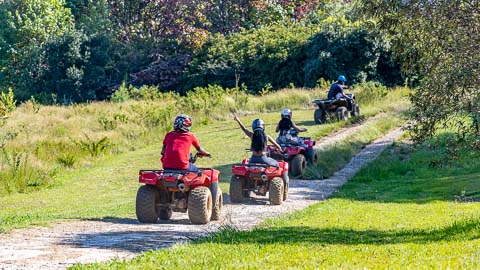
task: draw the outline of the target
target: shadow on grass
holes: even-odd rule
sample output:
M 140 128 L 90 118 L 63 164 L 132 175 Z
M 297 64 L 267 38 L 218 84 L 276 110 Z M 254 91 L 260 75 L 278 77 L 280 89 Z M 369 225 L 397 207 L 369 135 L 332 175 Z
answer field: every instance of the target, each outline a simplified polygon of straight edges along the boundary
M 470 219 L 456 222 L 443 228 L 427 230 L 404 230 L 390 231 L 368 230 L 356 230 L 345 228 L 318 228 L 302 226 L 276 227 L 255 229 L 249 232 L 243 232 L 227 227 L 217 233 L 211 234 L 205 238 L 198 238 L 214 231 L 205 227 L 194 227 L 181 225 L 177 222 L 165 221 L 171 224 L 172 229 L 167 230 L 143 229 L 143 226 L 155 227 L 159 225 L 153 224 L 140 225 L 130 230 L 85 233 L 73 235 L 62 240 L 61 244 L 83 248 L 93 248 L 124 251 L 137 253 L 155 249 L 166 248 L 177 242 L 198 239 L 191 244 L 199 244 L 213 242 L 219 244 L 228 244 L 233 245 L 249 243 L 254 244 L 293 244 L 297 243 L 312 244 L 331 244 L 358 245 L 362 244 L 381 245 L 405 243 L 413 243 L 422 244 L 430 242 L 445 242 L 463 240 L 461 241 L 480 239 L 480 219 Z M 137 222 L 130 219 L 102 219 L 101 222 L 110 222 L 114 224 L 133 224 Z
M 256 229 L 250 232 L 240 232 L 233 229 L 227 229 L 194 243 L 196 244 L 208 242 L 212 242 L 220 244 L 231 244 L 235 245 L 240 243 L 267 244 L 288 244 L 303 243 L 357 245 L 364 244 L 380 245 L 406 243 L 416 243 L 421 244 L 432 242 L 467 240 L 471 240 L 480 239 L 480 219 L 474 219 L 470 220 L 460 221 L 449 226 L 438 229 L 430 230 L 401 230 L 389 231 L 367 230 L 356 230 L 344 228 L 318 228 L 301 226 L 297 227 L 277 227 L 260 229 Z

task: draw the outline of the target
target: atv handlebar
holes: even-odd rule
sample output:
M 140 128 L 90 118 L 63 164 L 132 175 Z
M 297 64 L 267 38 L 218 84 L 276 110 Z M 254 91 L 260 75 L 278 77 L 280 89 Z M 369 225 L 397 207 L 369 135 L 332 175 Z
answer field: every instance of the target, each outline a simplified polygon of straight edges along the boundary
M 205 154 L 198 152 L 196 153 L 194 153 L 196 154 L 192 156 L 191 154 L 190 161 L 191 163 L 195 163 L 198 157 L 203 158 L 203 157 L 207 157 L 211 158 L 211 154 Z

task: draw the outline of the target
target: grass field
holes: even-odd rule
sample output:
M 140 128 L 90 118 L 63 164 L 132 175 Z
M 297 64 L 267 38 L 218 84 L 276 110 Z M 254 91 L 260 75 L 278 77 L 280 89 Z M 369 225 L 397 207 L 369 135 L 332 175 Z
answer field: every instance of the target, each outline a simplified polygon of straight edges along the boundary
M 76 265 L 74 269 L 176 269 L 180 268 L 195 269 L 254 269 L 258 268 L 279 269 L 358 268 L 367 269 L 476 269 L 480 268 L 480 180 L 480 153 L 465 149 L 458 158 L 442 168 L 432 166 L 432 160 L 442 155 L 443 148 L 431 149 L 425 145 L 415 150 L 408 144 L 398 143 L 385 151 L 375 162 L 363 169 L 332 198 L 290 215 L 269 220 L 250 232 L 239 232 L 230 227 L 208 238 L 186 244 L 178 244 L 169 249 L 149 252 L 132 260 L 88 265 Z
M 102 155 L 76 168 L 65 168 L 54 177 L 55 184 L 50 187 L 27 193 L 18 193 L 0 197 L 0 232 L 5 232 L 15 228 L 47 223 L 58 220 L 115 217 L 134 217 L 134 203 L 136 191 L 139 185 L 136 178 L 140 169 L 158 168 L 161 145 L 157 142 L 153 142 L 138 150 L 111 155 Z M 238 128 L 235 122 L 230 119 L 224 119 L 202 125 L 196 123 L 192 130 L 197 136 L 204 147 L 212 153 L 213 158 L 199 160 L 199 166 L 212 166 L 221 170 L 221 186 L 224 192 L 228 193 L 231 164 L 237 162 L 250 155 L 244 149 L 249 146 L 249 141 Z M 397 118 L 398 113 L 390 107 L 399 108 L 398 104 L 407 104 L 405 100 L 406 90 L 399 89 L 391 92 L 388 96 L 362 107 L 365 118 L 391 110 L 372 125 L 366 125 L 364 143 L 388 131 L 390 127 L 400 123 Z M 309 127 L 309 132 L 305 135 L 312 135 L 315 139 L 340 129 L 349 123 L 334 122 L 324 125 L 312 125 L 313 108 L 301 110 L 294 110 L 294 120 L 300 124 Z M 279 120 L 279 112 L 250 114 L 241 118 L 247 125 L 255 118 L 260 117 L 266 120 L 268 133 L 273 134 L 274 124 Z M 163 133 L 157 134 L 161 141 Z

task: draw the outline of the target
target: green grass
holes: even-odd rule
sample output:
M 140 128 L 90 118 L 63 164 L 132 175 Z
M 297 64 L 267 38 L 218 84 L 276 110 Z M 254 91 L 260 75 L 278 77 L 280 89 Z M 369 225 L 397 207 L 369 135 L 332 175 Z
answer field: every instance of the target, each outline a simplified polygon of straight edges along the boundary
M 124 261 L 118 260 L 100 264 L 78 265 L 74 269 L 179 269 L 255 269 L 259 268 L 278 269 L 335 269 L 339 268 L 396 269 L 414 268 L 455 269 L 480 269 L 480 180 L 480 153 L 463 149 L 460 157 L 441 169 L 432 167 L 430 161 L 438 157 L 440 149 L 434 149 L 424 146 L 414 150 L 409 144 L 396 144 L 388 149 L 374 162 L 362 170 L 332 198 L 301 211 L 279 218 L 269 220 L 250 232 L 239 232 L 232 228 L 228 228 L 205 239 L 184 244 L 178 244 L 169 249 L 148 252 L 131 260 Z
M 351 159 L 355 155 L 365 146 L 394 128 L 402 126 L 406 120 L 400 116 L 400 115 L 394 113 L 385 115 L 365 124 L 364 128 L 345 139 L 328 146 L 323 149 L 318 151 L 319 157 L 318 163 L 314 166 L 307 167 L 304 178 L 309 179 L 323 179 L 329 177 L 334 173 L 346 165 Z
M 65 169 L 59 172 L 54 178 L 55 184 L 37 191 L 28 193 L 18 193 L 0 197 L 0 232 L 7 232 L 14 228 L 19 228 L 39 224 L 47 224 L 53 221 L 73 219 L 81 219 L 119 217 L 135 218 L 134 209 L 135 197 L 139 184 L 137 180 L 138 170 L 158 168 L 161 144 L 153 142 L 140 149 L 119 154 L 99 157 L 79 168 Z M 238 162 L 251 154 L 244 149 L 249 147 L 250 142 L 232 119 L 215 121 L 204 125 L 196 123 L 192 130 L 198 137 L 202 146 L 212 153 L 213 159 L 199 159 L 198 166 L 213 166 L 221 171 L 221 181 L 220 185 L 224 193 L 228 193 L 229 183 L 231 172 L 231 164 Z M 307 126 L 310 131 L 304 135 L 312 135 L 317 138 L 315 134 L 328 134 L 335 131 L 349 123 L 335 122 L 324 125 L 314 125 L 312 120 L 313 116 L 313 108 L 303 110 L 294 110 L 294 120 L 303 126 Z M 367 117 L 383 111 L 393 100 L 405 104 L 403 89 L 391 93 L 392 99 L 387 98 L 365 106 Z M 250 114 L 241 118 L 247 126 L 256 118 L 261 117 L 267 124 L 267 132 L 273 136 L 275 125 L 279 119 L 279 112 L 268 113 Z M 388 129 L 383 129 L 372 137 L 379 136 Z M 391 116 L 386 116 L 382 121 L 390 122 Z M 163 133 L 157 133 L 159 142 L 163 137 Z M 375 125 L 371 127 L 367 125 L 365 130 L 376 129 Z

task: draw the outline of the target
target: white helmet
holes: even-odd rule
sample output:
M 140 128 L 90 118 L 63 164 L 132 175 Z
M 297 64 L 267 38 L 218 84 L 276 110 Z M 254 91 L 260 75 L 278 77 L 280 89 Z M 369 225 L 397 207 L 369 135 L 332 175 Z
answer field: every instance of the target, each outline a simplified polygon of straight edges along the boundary
M 282 110 L 281 113 L 281 117 L 283 118 L 287 118 L 291 119 L 292 113 L 292 111 L 290 109 L 286 108 Z

